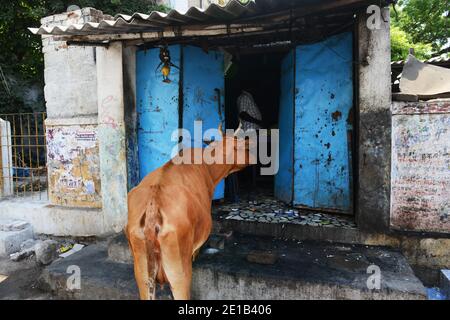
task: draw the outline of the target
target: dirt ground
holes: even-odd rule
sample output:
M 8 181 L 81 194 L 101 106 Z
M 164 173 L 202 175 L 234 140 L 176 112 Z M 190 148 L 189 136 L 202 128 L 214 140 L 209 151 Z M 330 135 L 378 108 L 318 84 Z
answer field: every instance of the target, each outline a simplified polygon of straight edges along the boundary
M 37 280 L 42 271 L 43 267 L 38 265 L 33 257 L 18 262 L 14 262 L 6 258 L 0 258 L 0 275 L 8 277 L 0 283 L 0 300 L 39 300 L 52 299 L 50 294 L 40 291 L 37 287 Z

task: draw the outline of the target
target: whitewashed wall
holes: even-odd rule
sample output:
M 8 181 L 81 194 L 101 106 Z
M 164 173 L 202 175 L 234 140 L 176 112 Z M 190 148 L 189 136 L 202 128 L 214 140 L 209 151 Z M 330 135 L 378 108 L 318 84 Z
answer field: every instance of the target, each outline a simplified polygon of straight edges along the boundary
M 391 199 L 391 224 L 393 228 L 403 230 L 437 232 L 450 233 L 450 100 L 442 100 L 440 101 L 418 102 L 410 103 L 394 102 L 392 108 L 392 168 Z

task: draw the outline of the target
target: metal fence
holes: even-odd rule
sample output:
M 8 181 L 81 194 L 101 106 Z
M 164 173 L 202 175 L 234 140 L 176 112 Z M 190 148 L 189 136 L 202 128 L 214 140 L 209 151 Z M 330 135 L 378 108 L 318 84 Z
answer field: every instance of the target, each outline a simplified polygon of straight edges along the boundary
M 45 123 L 46 113 L 42 112 L 28 113 L 0 114 L 0 162 L 1 166 L 0 177 L 0 198 L 17 197 L 29 197 L 33 199 L 48 199 L 47 188 L 48 186 L 46 162 L 46 144 Z

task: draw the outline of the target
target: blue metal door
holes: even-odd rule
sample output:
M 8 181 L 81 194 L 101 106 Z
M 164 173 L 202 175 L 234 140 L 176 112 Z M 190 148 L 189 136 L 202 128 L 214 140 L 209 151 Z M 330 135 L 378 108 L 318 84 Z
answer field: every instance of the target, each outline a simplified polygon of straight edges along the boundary
M 309 45 L 304 45 L 296 47 L 296 76 L 294 162 L 294 204 L 314 208 L 331 209 L 351 214 L 351 132 L 352 128 L 351 119 L 353 101 L 352 40 L 352 33 L 344 33 L 329 38 L 322 42 Z
M 289 203 L 292 202 L 293 196 L 293 144 L 294 122 L 294 96 L 295 76 L 294 72 L 295 56 L 295 51 L 291 50 L 282 61 L 281 70 L 281 79 L 280 83 L 281 87 L 280 93 L 279 120 L 279 139 L 280 143 L 279 152 L 279 168 L 278 172 L 275 176 L 274 189 L 275 196 L 281 200 Z
M 155 49 L 143 50 L 137 52 L 136 57 L 136 66 L 137 108 L 139 125 L 138 126 L 139 175 L 141 180 L 149 173 L 166 163 L 171 157 L 172 150 L 178 141 L 171 141 L 171 135 L 174 130 L 178 129 L 179 125 L 179 79 L 180 75 L 178 69 L 172 68 L 169 76 L 171 83 L 162 82 L 163 78 L 160 71 L 157 67 L 160 61 L 159 56 L 160 49 L 156 48 Z M 179 67 L 180 64 L 180 46 L 177 45 L 169 47 L 172 62 Z
M 220 122 L 224 128 L 224 84 L 223 53 L 216 51 L 212 51 L 206 52 L 200 48 L 192 46 L 186 46 L 182 48 L 183 52 L 183 116 L 183 128 L 189 130 L 191 135 L 191 147 L 206 147 L 201 137 L 195 140 L 194 133 L 194 121 L 202 121 L 203 133 L 207 130 L 213 128 L 217 129 Z M 224 180 L 216 187 L 213 199 L 220 199 L 224 197 Z

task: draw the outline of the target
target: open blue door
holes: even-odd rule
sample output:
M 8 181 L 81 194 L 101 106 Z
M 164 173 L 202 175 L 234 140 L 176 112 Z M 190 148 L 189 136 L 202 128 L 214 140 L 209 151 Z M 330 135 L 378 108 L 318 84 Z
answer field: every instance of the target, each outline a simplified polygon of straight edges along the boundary
M 160 48 L 138 51 L 136 60 L 137 77 L 137 109 L 139 122 L 138 131 L 138 140 L 140 179 L 170 160 L 172 150 L 177 145 L 178 141 L 171 141 L 172 132 L 179 128 L 180 111 L 182 120 L 182 127 L 190 131 L 192 139 L 190 147 L 206 147 L 202 139 L 194 140 L 194 121 L 202 121 L 203 130 L 202 134 L 209 128 L 218 128 L 220 122 L 224 126 L 224 91 L 223 54 L 215 51 L 205 52 L 199 48 L 191 46 L 181 47 L 177 45 L 169 47 L 172 62 L 181 68 L 181 79 L 179 69 L 171 68 L 170 77 L 171 83 L 163 82 L 161 71 L 157 67 L 160 61 L 159 56 Z M 222 181 L 215 189 L 214 199 L 224 198 L 224 182 Z M 182 110 L 180 110 L 179 96 L 183 97 Z
M 172 67 L 169 78 L 172 82 L 164 84 L 161 72 L 157 67 L 160 61 L 159 56 L 160 48 L 155 49 L 143 50 L 137 52 L 136 57 L 136 74 L 138 125 L 138 143 L 139 165 L 139 175 L 141 180 L 149 173 L 166 163 L 171 157 L 171 151 L 178 141 L 171 141 L 171 135 L 174 130 L 178 129 L 179 123 L 179 79 L 180 75 L 178 69 Z M 180 64 L 180 46 L 169 46 L 172 62 L 179 67 Z
M 295 126 L 294 165 L 294 204 L 307 207 L 321 209 L 329 209 L 346 213 L 351 213 L 351 143 L 353 92 L 352 47 L 352 34 L 348 32 L 331 37 L 322 42 L 309 45 L 301 45 L 296 48 L 296 67 Z
M 202 139 L 196 140 L 194 136 L 194 121 L 202 121 L 203 133 L 208 129 L 213 128 L 217 129 L 220 122 L 225 129 L 224 122 L 224 62 L 222 53 L 217 51 L 212 51 L 206 52 L 200 48 L 192 46 L 186 46 L 182 48 L 183 52 L 183 111 L 183 128 L 190 131 L 192 140 L 191 147 L 206 147 Z M 220 199 L 224 197 L 224 180 L 216 187 L 213 199 Z
M 280 143 L 279 154 L 279 168 L 278 172 L 275 176 L 274 189 L 274 193 L 277 198 L 286 202 L 291 203 L 293 199 L 293 143 L 294 121 L 294 98 L 295 76 L 294 70 L 295 60 L 295 51 L 291 50 L 283 59 L 281 67 L 281 78 L 280 82 L 281 88 L 280 93 L 279 120 L 279 139 Z

